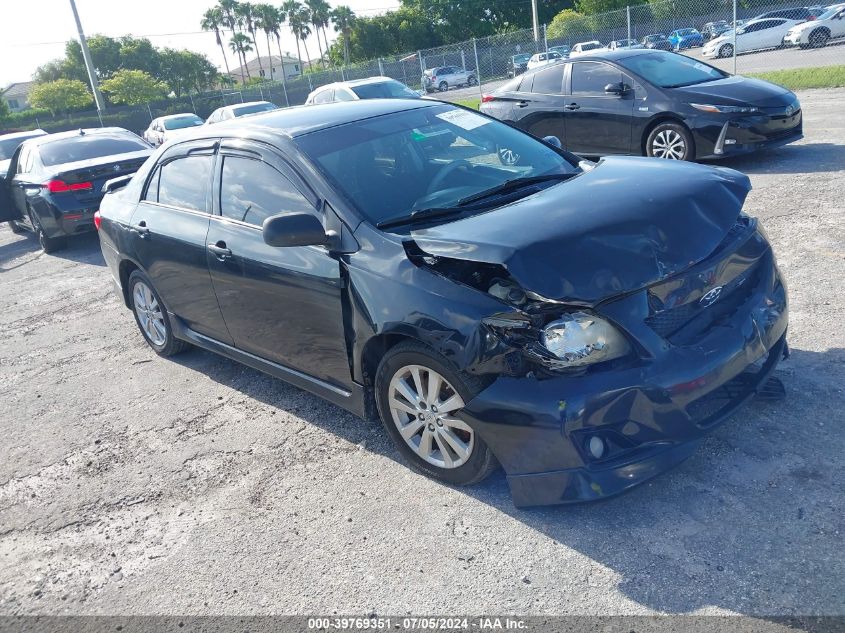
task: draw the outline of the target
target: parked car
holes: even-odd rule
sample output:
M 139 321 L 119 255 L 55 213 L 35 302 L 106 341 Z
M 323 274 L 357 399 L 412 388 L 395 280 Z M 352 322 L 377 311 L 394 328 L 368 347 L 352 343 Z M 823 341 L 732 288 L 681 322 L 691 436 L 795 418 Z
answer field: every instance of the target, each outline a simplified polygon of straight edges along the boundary
M 511 57 L 509 62 L 508 77 L 514 77 L 523 73 L 527 70 L 527 64 L 531 57 L 531 54 L 519 54 Z
M 784 18 L 768 18 L 757 20 L 751 20 L 736 30 L 736 34 L 731 30 L 707 43 L 702 50 L 702 55 L 709 58 L 730 57 L 734 54 L 734 43 L 737 53 L 742 53 L 780 47 L 787 34 L 796 23 Z
M 570 57 L 574 57 L 585 54 L 591 54 L 602 50 L 606 50 L 603 44 L 598 41 L 590 41 L 574 44 L 570 53 Z
M 17 132 L 0 135 L 0 180 L 6 178 L 11 159 L 18 147 L 26 140 L 48 134 L 43 130 L 38 129 L 34 130 Z
M 192 112 L 165 116 L 153 120 L 148 128 L 143 134 L 143 138 L 153 146 L 158 146 L 170 139 L 195 127 L 203 125 L 205 121 Z
M 810 12 L 816 19 L 822 15 L 827 11 L 827 7 L 819 6 L 807 7 Z
M 456 486 L 476 483 L 502 465 L 517 506 L 603 499 L 647 480 L 691 455 L 703 437 L 747 401 L 767 380 L 786 350 L 787 296 L 772 250 L 756 220 L 741 213 L 750 179 L 735 170 L 669 161 L 613 157 L 594 165 L 484 115 L 446 103 L 422 100 L 368 100 L 283 110 L 242 121 L 171 145 L 148 163 L 119 195 L 108 195 L 101 206 L 99 235 L 105 260 L 149 347 L 166 357 L 194 344 L 298 385 L 360 416 L 378 417 L 400 453 L 417 471 Z M 499 164 L 496 148 L 506 146 L 522 157 L 519 165 Z M 452 144 L 432 142 L 445 135 Z
M 559 53 L 551 51 L 534 54 L 527 64 L 529 70 L 533 69 L 562 60 L 563 56 Z
M 704 38 L 700 32 L 693 28 L 685 28 L 672 31 L 668 37 L 674 51 L 679 51 L 695 47 L 703 46 L 704 42 Z
M 444 92 L 451 88 L 477 85 L 477 79 L 474 71 L 470 71 L 457 66 L 444 66 L 431 69 L 425 71 L 422 77 L 422 81 L 423 89 L 428 93 L 436 91 Z
M 240 117 L 279 109 L 279 106 L 267 101 L 256 101 L 226 106 L 216 109 L 208 118 L 205 123 L 207 125 L 214 124 Z
M 817 15 L 807 7 L 795 7 L 791 8 L 770 11 L 756 16 L 747 22 L 765 19 L 778 18 L 783 18 L 798 23 L 814 20 Z
M 418 98 L 419 94 L 400 82 L 389 77 L 379 76 L 364 79 L 341 82 L 337 82 L 320 87 L 311 92 L 306 99 L 305 105 L 309 105 L 342 101 L 351 101 L 363 99 L 386 98 Z
M 818 16 L 815 20 L 792 26 L 783 39 L 783 44 L 790 46 L 798 46 L 802 48 L 815 48 L 824 47 L 830 40 L 845 37 L 845 3 L 829 6 L 826 12 Z
M 607 47 L 609 50 L 632 49 L 639 49 L 644 47 L 639 44 L 636 40 L 632 39 L 622 39 L 609 42 Z
M 0 220 L 9 221 L 14 232 L 30 231 L 34 233 L 44 251 L 48 253 L 64 248 L 68 236 L 94 230 L 94 215 L 104 194 L 104 186 L 108 180 L 136 172 L 152 153 L 152 147 L 138 136 L 122 128 L 111 127 L 89 129 L 38 136 L 25 141 L 16 151 L 11 160 L 6 187 L 0 193 Z
M 701 33 L 705 41 L 708 41 L 728 31 L 732 28 L 727 21 L 723 20 L 712 22 L 707 23 L 701 28 Z
M 553 46 L 548 48 L 548 52 L 556 52 L 560 54 L 564 58 L 568 58 L 571 52 L 571 47 L 564 45 Z
M 641 42 L 642 46 L 647 49 L 664 50 L 668 51 L 672 50 L 672 44 L 664 34 L 652 34 L 644 37 Z
M 654 157 L 687 160 L 721 157 L 786 144 L 802 138 L 802 115 L 800 103 L 791 91 L 761 80 L 734 76 L 684 55 L 661 51 L 634 50 L 608 52 L 592 58 L 582 58 L 529 73 L 508 82 L 481 101 L 481 111 L 540 137 L 557 136 L 567 150 L 587 156 L 614 154 L 643 154 Z

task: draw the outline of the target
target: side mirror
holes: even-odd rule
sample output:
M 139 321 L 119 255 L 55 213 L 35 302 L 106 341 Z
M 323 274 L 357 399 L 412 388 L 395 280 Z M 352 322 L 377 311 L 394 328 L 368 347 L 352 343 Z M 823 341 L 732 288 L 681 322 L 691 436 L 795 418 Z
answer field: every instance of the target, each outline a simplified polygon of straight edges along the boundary
M 562 144 L 560 140 L 557 136 L 549 135 L 551 136 L 546 136 L 542 138 L 544 142 L 557 148 L 562 150 Z
M 277 247 L 287 247 L 317 245 L 325 245 L 328 241 L 326 231 L 321 222 L 317 217 L 309 213 L 299 212 L 285 212 L 266 219 L 263 223 L 262 228 L 263 238 L 266 244 Z
M 612 83 L 605 86 L 604 91 L 607 94 L 619 96 L 623 95 L 627 91 L 627 87 L 622 81 L 617 83 Z

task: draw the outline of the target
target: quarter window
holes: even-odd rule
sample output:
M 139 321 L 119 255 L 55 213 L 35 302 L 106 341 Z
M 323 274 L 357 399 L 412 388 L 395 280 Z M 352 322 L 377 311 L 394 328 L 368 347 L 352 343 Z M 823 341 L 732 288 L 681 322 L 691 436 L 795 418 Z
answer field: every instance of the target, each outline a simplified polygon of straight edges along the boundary
M 204 212 L 207 212 L 206 196 L 212 165 L 212 156 L 204 155 L 196 155 L 177 159 L 161 165 L 154 175 L 147 192 L 146 199 L 168 206 Z
M 562 91 L 563 75 L 564 64 L 556 64 L 534 74 L 532 92 L 542 94 L 560 94 Z
M 268 164 L 259 160 L 230 156 L 226 156 L 223 161 L 220 197 L 221 212 L 224 217 L 258 226 L 261 226 L 266 218 L 284 212 L 298 212 L 315 213 L 314 207 L 298 190 L 289 179 Z
M 314 100 L 314 104 L 321 104 L 328 103 L 332 102 L 333 96 L 333 89 L 328 89 L 320 92 L 315 95 Z
M 573 64 L 572 70 L 571 87 L 572 95 L 593 96 L 605 96 L 605 86 L 612 83 L 618 83 L 622 81 L 622 72 L 613 67 L 604 63 L 592 62 L 581 62 Z

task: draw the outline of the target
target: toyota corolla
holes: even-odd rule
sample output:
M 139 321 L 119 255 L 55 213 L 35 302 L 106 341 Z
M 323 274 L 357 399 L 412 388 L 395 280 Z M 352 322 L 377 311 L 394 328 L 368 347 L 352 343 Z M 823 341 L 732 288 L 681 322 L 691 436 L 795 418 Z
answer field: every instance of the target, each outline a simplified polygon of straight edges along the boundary
M 689 457 L 702 437 L 761 389 L 786 350 L 787 296 L 771 247 L 757 221 L 741 212 L 750 180 L 736 171 L 674 161 L 615 156 L 592 164 L 489 117 L 448 104 L 416 100 L 375 100 L 288 109 L 194 132 L 159 149 L 134 178 L 110 183 L 97 220 L 102 248 L 120 294 L 153 351 L 164 357 L 193 346 L 208 349 L 293 383 L 359 415 L 379 417 L 404 459 L 420 472 L 456 486 L 477 483 L 499 466 L 504 468 L 517 506 L 601 499 L 639 484 Z M 521 160 L 501 161 L 503 147 Z

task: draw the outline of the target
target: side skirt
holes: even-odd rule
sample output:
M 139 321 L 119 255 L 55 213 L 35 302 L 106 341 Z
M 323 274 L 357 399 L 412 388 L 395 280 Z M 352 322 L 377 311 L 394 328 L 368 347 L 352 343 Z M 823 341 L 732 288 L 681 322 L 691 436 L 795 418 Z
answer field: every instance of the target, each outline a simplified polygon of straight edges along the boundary
M 181 319 L 169 312 L 168 315 L 176 337 L 191 343 L 196 346 L 231 359 L 277 378 L 320 397 L 362 418 L 367 418 L 365 388 L 354 382 L 351 390 L 342 388 L 299 371 L 259 357 L 198 333 L 187 327 Z

